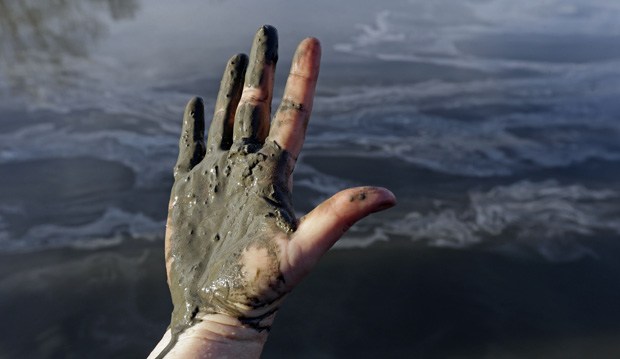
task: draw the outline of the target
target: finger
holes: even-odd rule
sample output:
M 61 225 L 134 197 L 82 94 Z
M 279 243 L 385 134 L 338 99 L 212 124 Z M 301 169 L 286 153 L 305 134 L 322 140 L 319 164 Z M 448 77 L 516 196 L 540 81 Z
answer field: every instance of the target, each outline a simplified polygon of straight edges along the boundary
M 258 30 L 255 37 L 250 55 L 248 67 L 245 76 L 245 84 L 234 121 L 233 142 L 262 142 L 268 133 L 275 68 L 278 57 L 277 53 L 278 43 L 277 31 L 273 26 L 265 25 Z
M 232 134 L 235 111 L 240 99 L 243 86 L 243 81 L 248 61 L 247 55 L 243 54 L 237 54 L 229 60 L 221 82 L 219 91 L 216 103 L 214 116 L 209 129 L 207 141 L 207 149 L 210 151 L 216 148 L 224 150 L 228 150 L 232 143 Z
M 269 138 L 291 153 L 296 159 L 303 144 L 308 123 L 312 108 L 314 95 L 319 72 L 321 52 L 320 42 L 314 38 L 307 38 L 300 43 L 296 51 L 284 92 L 283 99 L 272 123 Z
M 300 280 L 316 263 L 325 252 L 355 223 L 369 214 L 389 208 L 396 204 L 395 196 L 388 189 L 376 187 L 358 187 L 341 191 L 319 205 L 302 219 L 289 245 L 288 259 L 295 276 L 294 280 Z
M 179 143 L 179 154 L 177 162 L 174 169 L 175 178 L 178 174 L 186 173 L 202 160 L 205 154 L 204 133 L 205 124 L 204 123 L 204 108 L 203 99 L 196 97 L 190 100 L 186 106 L 183 119 L 182 131 Z

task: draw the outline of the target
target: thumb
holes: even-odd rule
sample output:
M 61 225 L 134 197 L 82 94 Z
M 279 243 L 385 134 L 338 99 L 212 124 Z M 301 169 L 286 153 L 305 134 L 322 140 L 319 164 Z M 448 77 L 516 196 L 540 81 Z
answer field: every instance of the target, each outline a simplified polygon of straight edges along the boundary
M 354 223 L 368 215 L 392 207 L 397 203 L 395 197 L 388 189 L 377 187 L 358 187 L 341 191 L 322 203 L 301 219 L 297 229 L 290 241 L 289 262 L 298 274 L 299 280 L 313 267 L 320 258 Z

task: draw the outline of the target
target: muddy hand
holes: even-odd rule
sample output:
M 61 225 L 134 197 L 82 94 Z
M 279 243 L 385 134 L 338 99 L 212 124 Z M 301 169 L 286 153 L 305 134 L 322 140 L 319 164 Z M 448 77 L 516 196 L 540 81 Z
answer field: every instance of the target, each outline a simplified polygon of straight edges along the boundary
M 259 331 L 268 329 L 283 298 L 311 269 L 317 261 L 352 224 L 368 214 L 395 205 L 394 196 L 385 189 L 369 187 L 354 188 L 340 192 L 320 205 L 300 220 L 296 220 L 291 201 L 292 179 L 291 175 L 302 146 L 311 111 L 319 69 L 321 50 L 318 40 L 311 38 L 303 40 L 296 51 L 281 104 L 271 122 L 271 104 L 278 43 L 276 28 L 264 25 L 255 36 L 250 57 L 240 54 L 230 59 L 223 77 L 206 143 L 204 136 L 204 109 L 202 100 L 196 97 L 188 103 L 184 116 L 179 158 L 174 173 L 175 179 L 170 202 L 166 236 L 166 266 L 174 307 L 171 328 L 173 338 L 210 314 L 224 315 L 236 319 L 243 326 Z

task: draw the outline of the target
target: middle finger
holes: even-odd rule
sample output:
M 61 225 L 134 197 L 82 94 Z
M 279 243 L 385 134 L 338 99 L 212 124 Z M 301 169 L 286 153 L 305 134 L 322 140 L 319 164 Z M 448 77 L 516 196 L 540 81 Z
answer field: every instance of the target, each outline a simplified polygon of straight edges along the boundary
M 233 142 L 240 143 L 262 143 L 269 132 L 269 125 L 275 68 L 278 57 L 278 38 L 276 28 L 265 24 L 256 33 L 250 55 L 248 67 L 246 73 L 244 87 L 234 120 Z

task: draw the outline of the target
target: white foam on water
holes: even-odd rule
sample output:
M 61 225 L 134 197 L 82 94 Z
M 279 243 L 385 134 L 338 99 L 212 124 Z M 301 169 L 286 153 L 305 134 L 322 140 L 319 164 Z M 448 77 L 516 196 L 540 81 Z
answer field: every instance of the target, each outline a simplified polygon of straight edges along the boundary
M 86 249 L 94 249 L 118 244 L 127 239 L 137 238 L 148 240 L 156 240 L 164 237 L 165 221 L 156 221 L 141 213 L 132 213 L 110 206 L 98 219 L 84 225 L 76 226 L 65 226 L 53 224 L 42 224 L 30 228 L 18 238 L 9 235 L 7 228 L 2 226 L 2 217 L 0 217 L 0 247 L 3 252 L 26 252 L 44 249 L 70 247 Z
M 402 236 L 415 241 L 422 241 L 432 246 L 458 248 L 463 248 L 484 242 L 491 243 L 506 239 L 513 240 L 520 244 L 534 248 L 547 259 L 555 261 L 571 260 L 593 253 L 573 239 L 604 232 L 620 234 L 620 219 L 615 205 L 620 197 L 620 193 L 609 190 L 590 189 L 580 185 L 564 185 L 552 180 L 540 182 L 521 181 L 510 185 L 494 187 L 487 191 L 470 191 L 468 207 L 461 210 L 450 208 L 426 212 L 415 211 L 407 214 L 399 220 L 390 222 L 380 228 L 388 234 Z
M 616 99 L 620 96 L 620 63 L 606 63 L 593 68 L 578 67 L 559 75 L 528 78 L 494 79 L 452 83 L 436 80 L 414 84 L 385 86 L 348 86 L 332 96 L 317 99 L 315 106 L 319 112 L 313 119 L 313 125 L 320 130 L 308 137 L 305 148 L 310 151 L 320 151 L 323 147 L 339 153 L 356 153 L 360 156 L 376 156 L 393 157 L 444 173 L 472 176 L 486 176 L 509 175 L 527 169 L 565 166 L 591 159 L 620 160 L 620 144 L 615 140 L 620 133 L 620 124 L 617 120 L 618 107 Z M 494 108 L 508 108 L 495 114 Z
M 76 132 L 66 128 L 57 129 L 55 125 L 47 123 L 33 126 L 10 133 L 0 135 L 0 163 L 49 158 L 61 158 L 92 157 L 121 163 L 132 169 L 136 175 L 137 185 L 141 186 L 149 184 L 152 180 L 161 178 L 161 173 L 171 173 L 171 169 L 176 157 L 177 140 L 169 134 L 165 133 L 155 134 L 140 134 L 132 131 L 116 130 L 102 130 L 94 132 Z
M 542 34 L 556 36 L 576 35 L 593 36 L 607 36 L 620 35 L 620 26 L 617 20 L 620 16 L 620 6 L 616 3 L 603 0 L 590 1 L 536 0 L 525 1 L 495 0 L 488 1 L 460 0 L 433 2 L 412 0 L 409 7 L 395 11 L 387 9 L 378 12 L 373 20 L 369 18 L 369 23 L 355 25 L 358 32 L 350 41 L 335 44 L 334 49 L 341 52 L 388 60 L 417 61 L 492 71 L 514 68 L 548 70 L 567 68 L 567 64 L 503 59 L 486 59 L 461 53 L 457 43 L 462 40 L 468 40 L 487 35 Z

